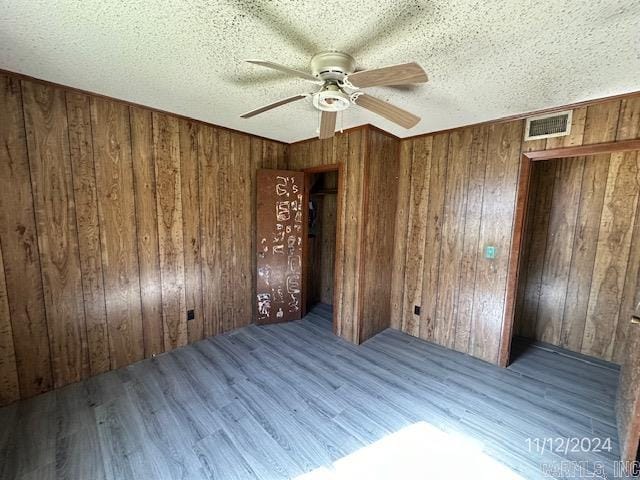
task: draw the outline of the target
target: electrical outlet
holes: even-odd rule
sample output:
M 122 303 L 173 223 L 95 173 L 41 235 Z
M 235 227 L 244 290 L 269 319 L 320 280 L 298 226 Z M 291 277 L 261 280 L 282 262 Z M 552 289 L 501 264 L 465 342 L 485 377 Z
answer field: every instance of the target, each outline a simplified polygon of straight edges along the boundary
M 415 305 L 414 308 L 414 314 L 416 315 L 420 315 L 421 307 L 417 305 Z
M 194 320 L 195 318 L 195 313 L 193 309 L 191 309 L 187 311 L 187 320 Z
M 484 254 L 485 258 L 491 260 L 496 259 L 497 254 L 497 250 L 495 246 L 490 245 L 486 246 L 485 245 Z

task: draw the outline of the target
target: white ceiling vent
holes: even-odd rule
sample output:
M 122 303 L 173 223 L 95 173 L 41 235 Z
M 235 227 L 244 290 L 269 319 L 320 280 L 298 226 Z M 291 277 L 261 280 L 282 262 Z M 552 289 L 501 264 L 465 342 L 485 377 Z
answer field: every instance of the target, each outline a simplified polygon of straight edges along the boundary
M 572 110 L 567 111 L 527 118 L 525 132 L 525 141 L 564 136 L 569 135 L 571 127 L 572 114 Z

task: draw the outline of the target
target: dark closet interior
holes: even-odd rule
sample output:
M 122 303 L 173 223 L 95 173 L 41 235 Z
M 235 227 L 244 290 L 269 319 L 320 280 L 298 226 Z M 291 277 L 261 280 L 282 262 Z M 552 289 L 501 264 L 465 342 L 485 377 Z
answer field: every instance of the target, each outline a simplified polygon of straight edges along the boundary
M 338 171 L 333 171 L 312 174 L 309 179 L 309 204 L 308 253 L 306 310 L 311 311 L 316 305 L 321 304 L 332 307 L 333 303 L 334 287 L 334 272 L 336 241 L 337 189 Z

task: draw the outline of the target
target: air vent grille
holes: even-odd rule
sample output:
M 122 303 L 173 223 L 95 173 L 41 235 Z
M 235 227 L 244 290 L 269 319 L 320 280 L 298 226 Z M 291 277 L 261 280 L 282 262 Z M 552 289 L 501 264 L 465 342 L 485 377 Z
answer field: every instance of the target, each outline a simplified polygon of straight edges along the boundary
M 570 134 L 572 111 L 564 112 L 529 118 L 526 123 L 525 140 L 531 140 L 563 136 Z

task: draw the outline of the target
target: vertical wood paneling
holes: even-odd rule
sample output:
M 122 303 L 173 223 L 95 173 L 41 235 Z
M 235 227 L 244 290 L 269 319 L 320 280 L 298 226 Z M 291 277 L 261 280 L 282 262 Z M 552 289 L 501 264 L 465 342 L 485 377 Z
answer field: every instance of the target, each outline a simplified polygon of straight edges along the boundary
M 156 184 L 154 160 L 154 147 L 152 113 L 146 109 L 130 106 L 131 145 L 133 164 L 137 243 L 137 251 L 139 266 L 141 305 L 144 339 L 144 357 L 148 358 L 164 351 L 164 332 L 162 316 L 162 299 L 157 215 Z
M 636 215 L 633 228 L 632 239 L 626 273 L 618 324 L 616 330 L 616 335 L 613 354 L 613 361 L 624 366 L 625 354 L 625 344 L 629 343 L 627 337 L 632 327 L 630 321 L 632 315 L 640 310 L 640 203 L 637 204 L 636 211 Z
M 443 235 L 439 255 L 447 260 L 440 265 L 438 280 L 439 286 L 436 310 L 436 324 L 434 330 L 434 337 L 437 343 L 450 347 L 454 347 L 456 322 L 458 309 L 459 282 L 461 274 L 461 265 L 463 250 L 465 217 L 464 213 L 466 209 L 468 178 L 468 169 L 473 133 L 471 128 L 453 131 L 449 137 L 449 151 L 447 163 L 447 173 L 445 187 L 445 200 L 443 230 Z
M 48 336 L 39 256 L 25 134 L 20 80 L 0 74 L 0 109 L 3 113 L 0 125 L 0 137 L 2 146 L 0 152 L 0 242 L 2 246 L 6 284 L 19 380 L 21 397 L 28 397 L 51 389 L 53 384 Z
M 346 186 L 344 237 L 344 265 L 342 289 L 341 322 L 339 334 L 345 338 L 357 343 L 358 335 L 357 327 L 358 323 L 359 288 L 360 254 L 362 234 L 361 225 L 361 218 L 363 206 L 364 162 L 366 155 L 366 147 L 367 135 L 362 129 L 350 133 L 348 137 L 348 148 L 345 168 Z
M 182 207 L 180 163 L 180 144 L 179 123 L 177 118 L 169 115 L 153 112 L 153 123 L 155 165 L 158 239 L 161 279 L 164 350 L 168 351 L 187 344 L 188 340 L 187 334 L 184 275 L 184 259 Z
M 588 306 L 582 352 L 611 360 L 613 353 L 613 347 L 625 280 L 625 274 L 628 261 L 636 209 L 638 201 L 640 178 L 636 151 L 628 153 L 616 153 L 611 155 L 609 174 L 606 189 L 596 253 L 596 260 Z
M 194 319 L 187 322 L 188 339 L 190 343 L 203 338 L 204 329 L 202 298 L 200 242 L 201 238 L 199 213 L 200 209 L 198 148 L 198 129 L 195 123 L 180 119 L 179 124 L 180 140 L 181 190 L 183 226 L 185 297 L 187 310 L 194 310 Z
M 265 142 L 259 138 L 251 137 L 250 142 L 250 155 L 251 165 L 250 169 L 251 181 L 250 194 L 251 216 L 251 248 L 250 252 L 251 268 L 251 294 L 252 318 L 257 318 L 257 301 L 253 300 L 257 298 L 256 286 L 257 264 L 256 230 L 257 224 L 256 210 L 257 194 L 257 185 L 256 181 L 257 175 L 257 170 L 261 168 L 278 168 L 270 166 L 277 162 L 267 160 L 267 145 L 272 142 Z M 277 151 L 275 156 L 277 159 Z
M 232 150 L 231 133 L 219 129 L 217 136 L 218 140 L 218 157 L 219 169 L 216 181 L 217 202 L 219 207 L 218 235 L 220 252 L 218 268 L 222 270 L 222 280 L 220 285 L 222 301 L 222 313 L 220 327 L 221 332 L 229 331 L 234 328 L 237 303 L 235 296 L 235 278 L 231 278 L 235 256 L 235 252 L 233 244 L 233 227 L 228 220 L 234 215 L 232 193 L 230 189 L 231 178 L 233 174 L 230 170 L 232 163 Z
M 227 236 L 234 252 L 231 268 L 227 273 L 227 279 L 232 279 L 234 300 L 234 322 L 232 328 L 238 328 L 249 325 L 252 321 L 252 276 L 250 272 L 252 251 L 251 246 L 252 223 L 250 199 L 251 183 L 250 141 L 247 136 L 233 133 L 231 137 L 232 147 L 229 170 L 230 174 L 228 195 L 231 200 L 230 213 L 226 218 L 228 219 Z
M 18 375 L 14 346 L 13 332 L 11 327 L 9 305 L 4 270 L 4 264 L 2 256 L 2 252 L 0 249 L 0 405 L 4 405 L 12 402 L 20 398 Z
M 599 226 L 609 167 L 609 154 L 584 158 L 584 162 L 579 204 L 576 222 L 570 269 L 561 329 L 560 345 L 573 351 L 581 351 L 588 302 L 595 259 Z
M 137 243 L 130 136 L 129 109 L 124 105 L 94 96 L 91 101 L 91 109 L 93 132 L 93 144 L 97 185 L 104 281 L 112 367 L 116 368 L 143 359 L 144 353 L 138 262 L 136 247 Z
M 406 253 L 404 279 L 404 295 L 402 311 L 402 330 L 416 336 L 419 332 L 419 316 L 414 314 L 414 305 L 420 305 L 422 292 L 422 275 L 424 260 L 424 246 L 427 227 L 426 216 L 429 199 L 429 190 L 431 166 L 432 137 L 413 141 L 411 151 L 404 152 L 410 156 L 410 175 L 408 216 L 409 220 L 406 236 Z
M 420 319 L 419 337 L 424 339 L 433 341 L 436 324 L 436 313 L 439 285 L 438 281 L 441 264 L 441 258 L 439 254 L 442 236 L 445 196 L 445 187 L 448 164 L 449 133 L 433 136 L 431 169 L 429 187 L 429 203 L 428 207 L 424 251 L 422 290 L 421 297 L 422 307 Z
M 79 379 L 125 365 L 215 333 L 253 322 L 253 248 L 255 170 L 260 166 L 286 166 L 286 145 L 197 123 L 166 114 L 33 81 L 21 81 L 9 75 L 0 75 L 0 109 L 4 113 L 0 127 L 0 229 L 0 405 Z M 331 141 L 318 152 L 338 156 Z M 194 309 L 195 320 L 186 322 L 186 309 Z M 218 150 L 220 135 L 223 139 L 222 153 Z
M 66 103 L 64 90 L 24 81 L 22 85 L 29 161 L 38 235 L 38 242 L 54 382 L 56 387 L 81 380 L 89 375 L 89 366 L 78 243 L 67 126 Z
M 398 173 L 399 177 L 398 192 L 398 199 L 396 207 L 396 215 L 394 225 L 394 242 L 393 271 L 391 281 L 391 314 L 390 323 L 392 328 L 402 329 L 402 320 L 404 312 L 404 299 L 406 286 L 405 281 L 406 263 L 406 255 L 408 240 L 409 213 L 411 208 L 410 199 L 410 192 L 413 140 L 401 140 L 398 155 Z
M 620 141 L 640 138 L 640 96 L 636 96 L 634 97 L 626 98 L 621 101 L 617 127 L 616 140 Z
M 556 166 L 556 177 L 554 183 L 552 200 L 553 208 L 549 219 L 547 241 L 544 256 L 536 324 L 536 338 L 549 343 L 558 344 L 560 340 L 560 324 L 557 320 L 558 316 L 564 310 L 567 291 L 574 240 L 584 165 L 584 158 L 555 160 Z
M 362 305 L 359 341 L 364 341 L 388 327 L 390 323 L 390 301 L 391 289 L 389 283 L 392 273 L 392 266 L 389 260 L 393 256 L 394 244 L 393 232 L 389 227 L 395 219 L 398 188 L 397 165 L 395 161 L 398 149 L 398 141 L 375 130 L 370 130 L 368 137 L 368 153 L 366 179 L 367 199 L 362 220 L 365 224 L 362 249 L 363 264 L 360 274 L 364 280 L 361 284 Z
M 252 138 L 252 142 L 255 142 L 257 151 L 260 147 L 262 152 L 258 157 L 261 168 L 275 169 L 279 169 L 283 167 L 281 164 L 282 160 L 282 153 L 279 151 L 280 145 L 273 142 L 265 141 L 258 138 Z
M 471 342 L 472 353 L 479 358 L 496 363 L 499 343 L 494 340 L 500 337 L 506 288 L 506 276 L 511 238 L 511 229 L 513 218 L 517 179 L 520 161 L 520 151 L 523 129 L 523 122 L 511 122 L 490 126 L 480 239 L 479 243 L 483 248 L 488 245 L 495 246 L 497 250 L 497 258 L 492 260 L 483 259 L 478 263 L 473 311 L 473 319 L 474 329 Z
M 624 288 L 616 333 L 613 356 L 614 361 L 623 365 L 624 371 L 625 345 L 633 346 L 640 343 L 639 339 L 627 340 L 630 326 L 629 319 L 633 313 L 639 309 L 640 303 L 640 198 L 636 210 L 636 216 L 633 229 L 632 242 L 630 249 Z M 616 140 L 626 140 L 640 138 L 640 95 L 629 98 L 625 98 L 621 102 Z
M 466 208 L 462 215 L 464 219 L 464 236 L 462 250 L 462 257 L 460 269 L 459 291 L 454 348 L 459 351 L 468 352 L 470 335 L 472 329 L 473 307 L 473 297 L 475 289 L 476 268 L 480 248 L 478 244 L 479 240 L 486 165 L 487 142 L 489 129 L 484 126 L 474 128 L 468 168 L 468 187 Z
M 198 144 L 201 202 L 200 212 L 201 232 L 201 245 L 204 321 L 204 332 L 206 336 L 221 333 L 222 303 L 221 291 L 223 279 L 220 258 L 218 186 L 217 181 L 219 167 L 218 158 L 218 143 L 217 132 L 214 128 L 200 125 L 199 129 Z
M 95 375 L 110 370 L 110 359 L 100 243 L 100 233 L 92 140 L 90 98 L 85 95 L 67 92 L 66 97 L 66 105 L 68 121 L 69 145 L 74 189 L 75 209 L 77 224 L 86 329 L 91 374 Z
M 583 144 L 586 145 L 614 141 L 616 138 L 616 131 L 618 124 L 621 101 L 619 100 L 598 103 L 588 106 L 585 123 L 583 139 Z

